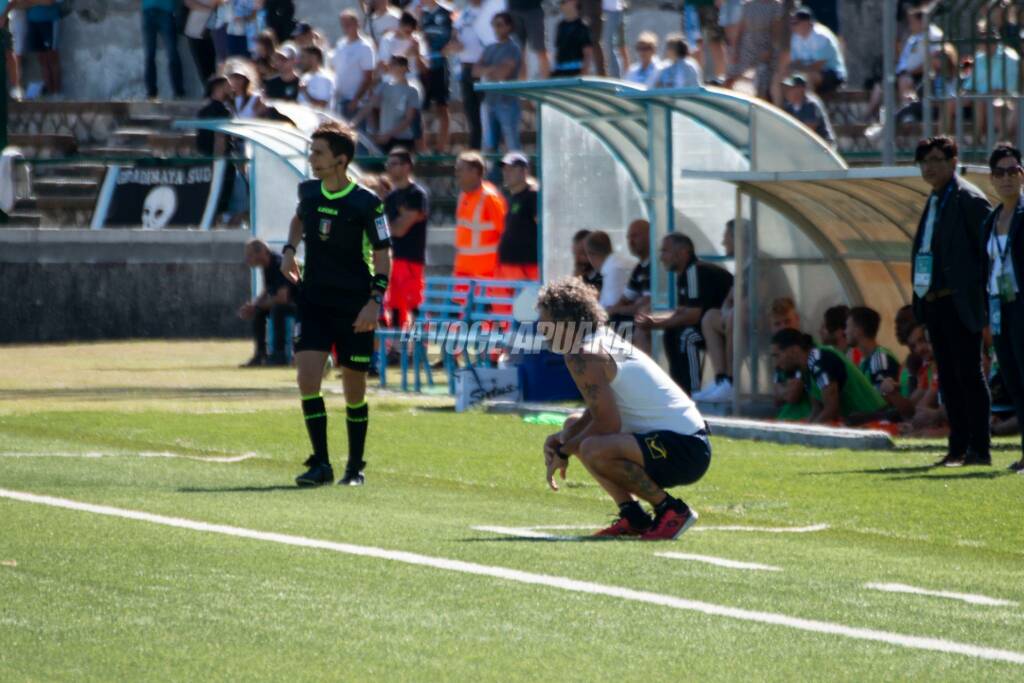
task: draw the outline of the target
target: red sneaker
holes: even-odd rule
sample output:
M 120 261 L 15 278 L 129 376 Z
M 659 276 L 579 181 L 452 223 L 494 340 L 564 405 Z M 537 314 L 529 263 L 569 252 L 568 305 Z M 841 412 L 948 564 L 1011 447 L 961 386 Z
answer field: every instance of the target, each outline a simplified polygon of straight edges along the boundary
M 634 527 L 626 517 L 621 517 L 608 527 L 593 534 L 594 537 L 611 537 L 634 536 L 639 536 L 643 534 L 645 530 Z
M 698 519 L 697 512 L 687 508 L 682 511 L 670 509 L 657 516 L 652 527 L 641 535 L 641 540 L 672 540 L 676 538 L 693 525 Z

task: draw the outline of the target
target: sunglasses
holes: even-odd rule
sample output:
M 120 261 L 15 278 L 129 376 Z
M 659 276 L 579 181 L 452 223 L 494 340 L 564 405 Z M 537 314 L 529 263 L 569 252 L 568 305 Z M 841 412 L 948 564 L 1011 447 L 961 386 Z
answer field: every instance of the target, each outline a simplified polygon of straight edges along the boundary
M 1011 175 L 1011 177 L 1020 175 L 1024 170 L 1020 165 L 1009 167 L 1010 168 L 997 167 L 991 170 L 991 174 L 993 178 L 1003 178 Z

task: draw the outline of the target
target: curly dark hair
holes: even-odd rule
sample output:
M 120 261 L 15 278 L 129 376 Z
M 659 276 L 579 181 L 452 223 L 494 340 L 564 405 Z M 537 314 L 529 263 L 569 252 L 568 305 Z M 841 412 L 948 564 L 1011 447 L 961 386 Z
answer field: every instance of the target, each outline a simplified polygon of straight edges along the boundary
M 545 309 L 554 322 L 569 322 L 603 324 L 607 321 L 607 314 L 598 302 L 596 291 L 579 278 L 570 276 L 558 279 L 545 285 L 539 292 L 537 305 L 538 309 Z

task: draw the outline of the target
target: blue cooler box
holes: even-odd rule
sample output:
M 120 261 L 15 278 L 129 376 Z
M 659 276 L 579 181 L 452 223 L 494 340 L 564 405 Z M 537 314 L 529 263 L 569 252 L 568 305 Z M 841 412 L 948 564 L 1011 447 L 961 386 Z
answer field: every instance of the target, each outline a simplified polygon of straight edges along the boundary
M 525 353 L 518 357 L 518 366 L 522 400 L 534 402 L 549 401 L 582 400 L 581 395 L 561 355 L 541 349 L 538 353 Z

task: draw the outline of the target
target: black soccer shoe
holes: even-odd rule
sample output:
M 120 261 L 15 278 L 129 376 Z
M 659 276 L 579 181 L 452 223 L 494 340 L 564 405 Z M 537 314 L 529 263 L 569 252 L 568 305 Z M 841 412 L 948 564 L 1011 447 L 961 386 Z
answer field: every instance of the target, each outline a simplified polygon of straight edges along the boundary
M 360 471 L 350 470 L 346 470 L 343 477 L 338 482 L 338 486 L 361 486 L 365 484 L 365 479 L 364 474 Z
M 239 365 L 239 368 L 246 368 L 261 367 L 266 365 L 266 357 L 260 354 L 256 354 L 246 362 Z
M 312 456 L 304 464 L 308 465 L 310 469 L 296 478 L 296 484 L 300 487 L 313 487 L 333 483 L 334 479 L 333 470 L 330 464 L 313 462 Z

